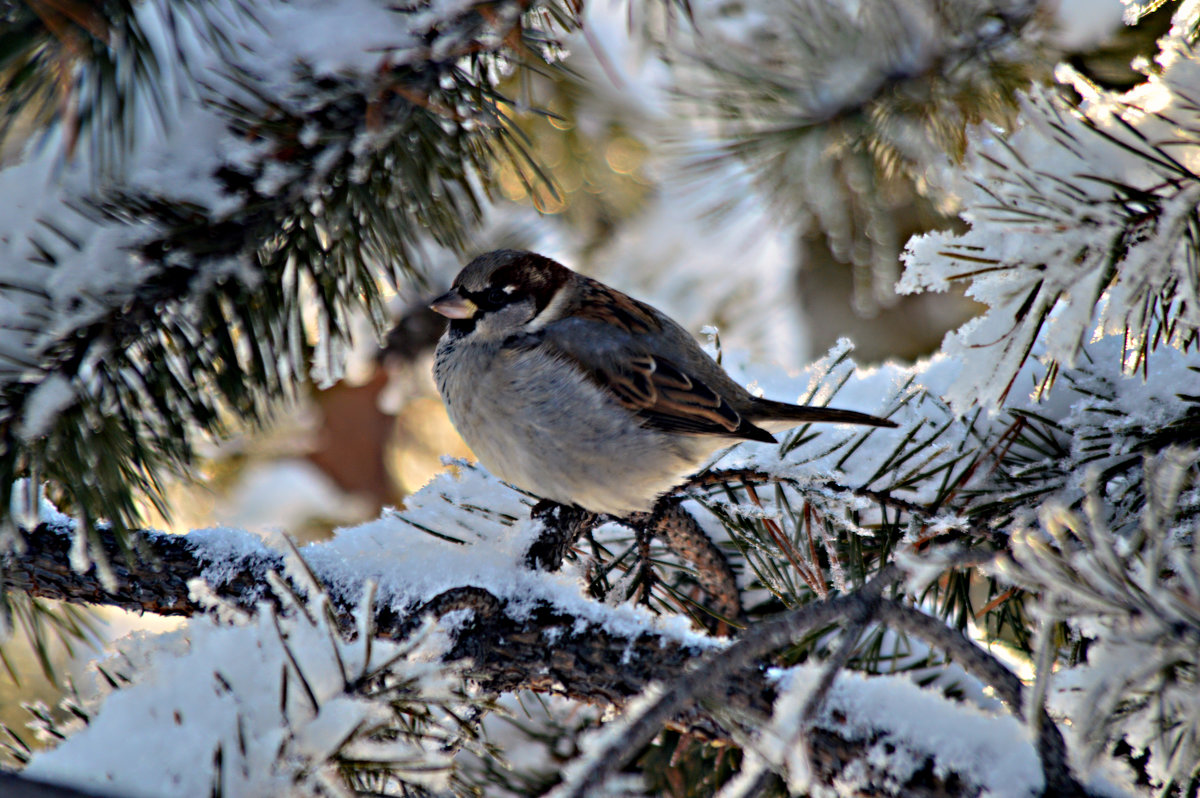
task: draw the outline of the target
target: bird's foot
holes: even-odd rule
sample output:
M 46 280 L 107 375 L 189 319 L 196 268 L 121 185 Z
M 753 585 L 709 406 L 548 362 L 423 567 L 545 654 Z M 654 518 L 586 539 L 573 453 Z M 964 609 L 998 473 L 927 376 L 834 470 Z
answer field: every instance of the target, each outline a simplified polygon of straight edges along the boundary
M 559 569 L 566 554 L 583 533 L 592 529 L 600 522 L 601 516 L 573 505 L 566 505 L 548 500 L 540 500 L 531 510 L 531 519 L 542 521 L 542 531 L 525 554 L 525 562 L 528 567 L 535 570 L 555 571 Z

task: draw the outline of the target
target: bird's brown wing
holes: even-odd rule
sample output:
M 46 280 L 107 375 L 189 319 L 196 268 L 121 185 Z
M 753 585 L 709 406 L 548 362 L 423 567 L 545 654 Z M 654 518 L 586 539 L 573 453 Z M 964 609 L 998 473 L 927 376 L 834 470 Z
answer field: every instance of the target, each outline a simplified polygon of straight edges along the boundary
M 504 345 L 510 349 L 543 347 L 575 368 L 584 376 L 634 415 L 642 426 L 670 432 L 721 436 L 771 442 L 776 440 L 770 433 L 747 420 L 722 395 L 699 379 L 686 373 L 665 357 L 621 346 L 595 328 L 596 322 L 581 322 L 570 324 L 578 328 L 563 336 L 561 330 L 547 329 L 534 334 L 513 336 Z
M 662 357 L 648 354 L 638 354 L 627 359 L 619 369 L 608 368 L 592 372 L 593 379 L 612 393 L 619 403 L 636 414 L 645 426 L 666 431 L 696 434 L 709 434 L 771 442 L 776 440 L 770 433 L 754 425 L 741 416 L 726 399 L 704 383 L 680 370 L 670 361 Z
M 578 369 L 584 376 L 614 398 L 616 402 L 635 415 L 642 426 L 670 432 L 740 438 L 774 443 L 775 437 L 743 417 L 717 387 L 698 375 L 696 370 L 666 357 L 662 352 L 678 352 L 684 360 L 706 358 L 693 338 L 657 310 L 601 283 L 585 278 L 569 314 L 533 333 L 514 336 L 505 346 L 542 346 Z
M 585 277 L 580 283 L 579 298 L 574 309 L 573 318 L 579 321 L 600 323 L 606 326 L 610 335 L 653 336 L 662 332 L 669 322 L 652 307 L 602 283 Z

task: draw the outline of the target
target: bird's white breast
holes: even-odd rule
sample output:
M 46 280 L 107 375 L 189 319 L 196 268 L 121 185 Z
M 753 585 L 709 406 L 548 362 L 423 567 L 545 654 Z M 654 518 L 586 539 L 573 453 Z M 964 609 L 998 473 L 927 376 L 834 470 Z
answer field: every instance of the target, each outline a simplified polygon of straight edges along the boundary
M 495 343 L 445 336 L 439 344 L 434 374 L 454 425 L 484 466 L 503 479 L 544 498 L 618 516 L 649 509 L 656 498 L 696 469 L 723 441 L 717 438 L 675 435 L 641 427 L 639 420 L 574 366 L 547 353 L 544 348 L 506 349 Z

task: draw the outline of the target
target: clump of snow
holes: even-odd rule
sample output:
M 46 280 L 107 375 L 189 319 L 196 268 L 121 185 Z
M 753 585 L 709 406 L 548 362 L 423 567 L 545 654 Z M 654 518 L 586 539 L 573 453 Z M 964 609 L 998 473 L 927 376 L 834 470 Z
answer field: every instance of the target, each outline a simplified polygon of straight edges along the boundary
M 852 773 L 845 774 L 843 788 L 902 785 L 929 760 L 935 776 L 957 773 L 968 783 L 978 785 L 992 798 L 1025 798 L 1042 793 L 1043 781 L 1037 753 L 1025 728 L 1011 715 L 990 713 L 946 699 L 934 691 L 922 689 L 904 677 L 868 676 L 845 671 L 833 682 L 816 723 L 851 740 L 872 740 L 866 768 L 860 769 L 861 783 L 855 784 Z M 758 731 L 751 746 L 757 755 L 786 775 L 788 786 L 795 794 L 809 790 L 811 774 L 801 740 L 807 730 L 801 727 L 803 711 L 813 689 L 820 683 L 822 669 L 818 666 L 799 666 L 779 674 L 779 695 L 769 724 Z
M 190 532 L 186 539 L 199 561 L 206 564 L 201 576 L 212 585 L 228 584 L 239 572 L 238 568 L 250 562 L 272 562 L 276 560 L 276 553 L 264 543 L 261 537 L 240 529 L 224 527 L 214 527 Z
M 32 777 L 85 789 L 139 796 L 223 794 L 237 796 L 342 794 L 346 788 L 340 768 L 386 767 L 405 783 L 437 791 L 447 788 L 451 763 L 443 728 L 430 736 L 420 721 L 394 736 L 375 737 L 374 731 L 396 727 L 397 707 L 407 702 L 421 712 L 462 703 L 458 671 L 440 661 L 446 638 L 421 632 L 405 646 L 361 635 L 352 643 L 335 627 L 319 595 L 279 616 L 264 605 L 253 619 L 243 615 L 233 626 L 198 617 L 177 633 L 133 640 L 128 655 L 114 664 L 133 684 L 111 693 L 89 723 L 55 749 L 36 755 L 25 772 Z

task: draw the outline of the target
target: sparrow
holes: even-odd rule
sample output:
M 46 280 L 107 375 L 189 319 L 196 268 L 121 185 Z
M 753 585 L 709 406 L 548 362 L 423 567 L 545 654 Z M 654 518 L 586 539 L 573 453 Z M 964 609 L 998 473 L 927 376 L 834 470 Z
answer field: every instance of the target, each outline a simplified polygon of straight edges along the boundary
M 659 497 L 681 483 L 720 449 L 743 440 L 776 443 L 773 433 L 811 422 L 836 422 L 894 428 L 894 422 L 855 411 L 792 404 L 756 397 L 730 377 L 684 328 L 656 309 L 594 279 L 581 275 L 546 257 L 528 251 L 500 250 L 480 255 L 463 268 L 448 291 L 429 306 L 450 321 L 436 348 L 434 376 L 452 423 L 482 464 L 497 477 L 544 499 L 620 518 L 651 509 Z

